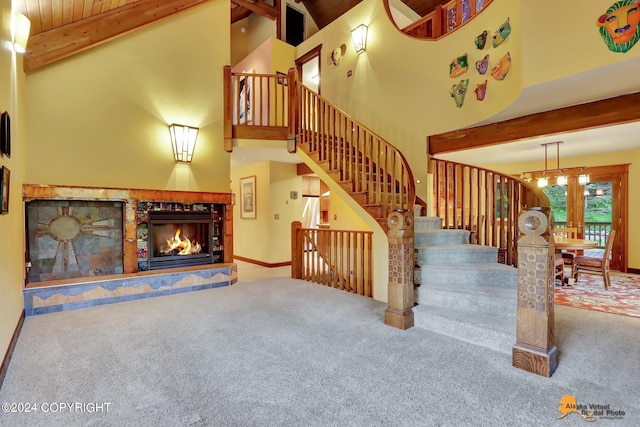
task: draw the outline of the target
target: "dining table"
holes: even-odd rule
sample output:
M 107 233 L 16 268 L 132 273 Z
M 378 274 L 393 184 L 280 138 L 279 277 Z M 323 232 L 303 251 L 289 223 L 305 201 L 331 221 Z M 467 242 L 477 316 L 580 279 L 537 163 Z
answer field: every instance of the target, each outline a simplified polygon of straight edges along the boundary
M 598 247 L 598 241 L 586 239 L 580 239 L 560 237 L 554 238 L 555 246 L 555 251 L 570 250 L 579 250 L 592 249 Z

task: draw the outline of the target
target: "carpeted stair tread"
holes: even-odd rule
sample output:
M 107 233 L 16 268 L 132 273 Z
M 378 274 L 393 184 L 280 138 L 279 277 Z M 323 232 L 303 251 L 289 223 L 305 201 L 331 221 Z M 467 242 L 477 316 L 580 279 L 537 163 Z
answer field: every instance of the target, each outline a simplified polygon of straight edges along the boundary
M 479 263 L 463 265 L 455 264 L 426 265 L 420 268 L 420 284 L 431 286 L 429 285 L 453 286 L 471 284 L 469 285 L 496 286 L 517 286 L 517 270 L 513 267 L 502 264 L 497 263 Z
M 454 244 L 456 245 L 438 246 L 414 246 L 419 250 L 418 257 L 418 264 L 421 266 L 435 264 L 456 264 L 479 263 L 497 263 L 497 248 L 493 247 L 483 246 L 471 244 Z
M 414 237 L 415 245 L 423 247 L 426 246 L 444 246 L 469 243 L 470 232 L 467 230 L 450 230 L 434 229 L 432 230 L 421 230 L 423 231 L 414 230 Z
M 438 217 L 424 216 L 414 217 L 414 232 L 429 230 L 434 230 L 441 229 L 442 225 L 442 220 Z
M 511 354 L 512 347 L 515 343 L 515 313 L 511 316 L 502 314 L 495 316 L 484 313 L 472 313 L 434 306 L 422 305 L 414 308 L 415 327 L 427 330 L 472 344 L 484 347 L 507 354 Z
M 517 290 L 498 287 L 494 289 L 489 288 L 492 292 L 486 292 L 487 287 L 481 290 L 476 289 L 470 290 L 444 289 L 438 289 L 423 287 L 419 287 L 414 298 L 420 305 L 435 306 L 455 310 L 467 310 L 474 313 L 493 313 L 512 309 L 513 307 L 514 311 L 517 304 Z

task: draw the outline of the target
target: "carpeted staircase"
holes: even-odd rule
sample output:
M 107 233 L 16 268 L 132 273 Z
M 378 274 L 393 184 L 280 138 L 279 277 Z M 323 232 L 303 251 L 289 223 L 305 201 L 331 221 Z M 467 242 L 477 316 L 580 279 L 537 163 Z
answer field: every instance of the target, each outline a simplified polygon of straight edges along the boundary
M 466 230 L 442 230 L 440 217 L 415 217 L 415 247 L 417 251 L 417 266 L 414 281 L 419 285 L 416 289 L 415 326 L 509 354 L 515 340 L 517 280 L 517 269 L 497 262 L 498 256 L 497 248 L 468 244 L 470 232 Z

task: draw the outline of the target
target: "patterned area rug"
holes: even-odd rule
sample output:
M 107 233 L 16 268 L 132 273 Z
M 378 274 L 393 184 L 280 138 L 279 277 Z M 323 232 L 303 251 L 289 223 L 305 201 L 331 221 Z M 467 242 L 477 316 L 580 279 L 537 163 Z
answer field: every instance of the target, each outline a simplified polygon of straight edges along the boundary
M 584 274 L 580 276 L 580 280 L 573 286 L 556 286 L 554 296 L 556 304 L 634 317 L 640 317 L 640 275 L 611 275 L 611 287 L 605 291 L 602 277 Z

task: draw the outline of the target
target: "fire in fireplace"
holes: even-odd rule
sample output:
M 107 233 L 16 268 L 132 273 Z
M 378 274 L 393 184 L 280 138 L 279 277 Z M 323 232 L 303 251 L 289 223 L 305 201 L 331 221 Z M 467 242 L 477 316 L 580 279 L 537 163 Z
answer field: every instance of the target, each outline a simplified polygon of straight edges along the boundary
M 151 211 L 148 218 L 148 236 L 149 270 L 209 264 L 214 262 L 212 246 L 213 221 L 212 212 Z

